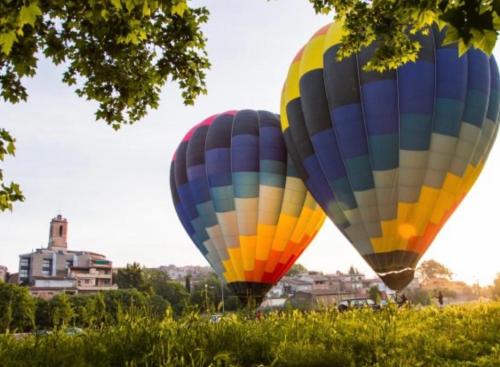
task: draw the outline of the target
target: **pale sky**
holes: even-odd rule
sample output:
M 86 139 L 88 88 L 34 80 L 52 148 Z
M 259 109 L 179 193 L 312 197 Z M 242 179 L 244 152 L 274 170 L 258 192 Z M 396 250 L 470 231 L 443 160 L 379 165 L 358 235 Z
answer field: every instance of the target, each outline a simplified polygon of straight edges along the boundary
M 15 105 L 0 104 L 0 126 L 10 131 L 17 139 L 17 155 L 3 164 L 6 181 L 15 180 L 21 184 L 27 201 L 15 205 L 14 212 L 0 213 L 0 264 L 8 266 L 10 272 L 17 272 L 19 254 L 47 245 L 50 219 L 59 213 L 69 219 L 69 249 L 94 251 L 105 254 L 118 266 L 135 261 L 150 267 L 171 264 L 207 264 L 182 228 L 172 204 L 169 186 L 170 159 L 180 139 L 191 126 L 210 115 L 230 109 L 263 109 L 279 112 L 280 92 L 289 64 L 297 51 L 315 31 L 329 21 L 328 17 L 315 15 L 307 0 L 242 1 L 219 0 L 198 2 L 206 4 L 211 12 L 209 23 L 203 28 L 209 41 L 207 49 L 212 66 L 207 75 L 208 95 L 200 97 L 194 107 L 184 107 L 177 86 L 168 83 L 163 89 L 160 108 L 152 112 L 140 122 L 116 132 L 102 122 L 94 122 L 95 105 L 76 96 L 73 90 L 61 82 L 62 70 L 41 59 L 36 77 L 26 81 L 29 94 L 28 102 Z M 489 285 L 500 268 L 500 242 L 498 238 L 496 210 L 500 200 L 500 143 L 492 151 L 487 165 L 475 186 L 435 240 L 424 259 L 434 258 L 452 269 L 457 279 Z M 368 273 L 370 268 L 328 219 L 321 231 L 299 260 L 306 267 L 327 272 L 346 270 L 351 264 Z M 500 58 L 500 47 L 494 53 Z

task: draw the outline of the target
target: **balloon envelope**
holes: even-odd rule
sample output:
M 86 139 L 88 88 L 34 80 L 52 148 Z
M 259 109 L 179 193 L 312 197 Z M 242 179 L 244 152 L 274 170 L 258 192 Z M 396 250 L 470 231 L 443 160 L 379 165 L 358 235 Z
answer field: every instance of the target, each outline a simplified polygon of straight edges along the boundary
M 494 141 L 498 128 L 499 90 L 499 75 L 495 59 L 473 48 L 459 58 L 456 45 L 443 45 L 444 34 L 433 28 L 428 36 L 416 35 L 422 46 L 417 60 L 383 73 L 363 71 L 363 67 L 373 54 L 377 44 L 371 45 L 358 54 L 340 61 L 336 59 L 343 30 L 338 21 L 324 27 L 313 36 L 292 62 L 282 93 L 281 120 L 287 146 L 308 189 L 330 218 L 390 288 L 401 291 L 413 278 L 416 264 L 447 220 L 472 186 L 482 169 Z
M 178 147 L 172 161 L 170 175 L 172 196 L 177 213 L 187 233 L 218 275 L 222 276 L 244 303 L 251 297 L 259 303 L 268 290 L 285 274 L 312 239 L 323 223 L 325 215 L 304 186 L 287 154 L 278 116 L 266 111 L 243 110 L 238 112 L 232 111 L 210 117 L 191 129 Z

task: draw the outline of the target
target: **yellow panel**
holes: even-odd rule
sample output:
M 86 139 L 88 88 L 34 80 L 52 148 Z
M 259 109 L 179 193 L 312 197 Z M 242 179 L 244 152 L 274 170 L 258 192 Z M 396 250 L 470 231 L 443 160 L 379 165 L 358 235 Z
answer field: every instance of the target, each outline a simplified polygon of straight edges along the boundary
M 286 111 L 286 107 L 287 101 L 286 102 L 285 97 L 287 86 L 287 81 L 285 81 L 285 82 L 282 89 L 280 105 L 280 119 L 281 129 L 283 133 L 285 130 L 289 125 L 289 123 Z
M 292 241 L 296 242 L 300 241 L 301 238 L 306 229 L 306 227 L 310 218 L 313 213 L 311 209 L 304 207 L 302 211 L 301 215 L 298 221 L 290 239 Z
M 290 216 L 284 213 L 281 213 L 276 232 L 274 240 L 273 239 L 272 249 L 278 251 L 283 251 L 290 236 L 290 235 L 298 220 L 298 218 Z
M 256 260 L 267 260 L 269 255 L 270 250 L 272 245 L 276 230 L 276 225 L 272 225 L 258 224 L 258 230 L 256 256 Z
M 241 251 L 239 247 L 235 247 L 231 248 L 228 248 L 229 260 L 223 261 L 226 266 L 226 262 L 230 262 L 234 269 L 236 277 L 239 281 L 244 281 L 245 279 L 244 275 L 242 259 L 241 255 Z M 226 268 L 228 268 L 227 265 Z
M 285 84 L 283 89 L 281 101 L 281 128 L 283 132 L 288 128 L 289 124 L 286 112 L 286 107 L 290 101 L 299 97 L 300 96 L 298 72 L 299 72 L 299 66 L 300 58 L 302 49 L 290 66 Z
M 324 45 L 324 49 L 325 51 L 332 47 L 333 46 L 339 44 L 343 35 L 345 33 L 343 25 L 343 21 L 339 19 L 332 23 L 331 24 L 325 38 Z
M 285 98 L 286 104 L 292 100 L 296 99 L 296 98 L 300 97 L 299 80 L 299 69 L 300 65 L 299 62 L 294 62 L 290 67 L 287 79 L 287 82 L 285 92 Z
M 305 47 L 300 65 L 299 74 L 301 78 L 305 73 L 314 70 L 323 68 L 323 46 L 325 38 L 325 34 L 319 34 L 314 37 L 309 41 Z
M 433 209 L 433 211 L 429 221 L 435 224 L 439 224 L 441 222 L 444 215 L 454 204 L 456 199 L 456 196 L 446 190 L 442 190 L 438 199 Z
M 250 236 L 240 236 L 239 237 L 241 252 L 243 263 L 243 271 L 254 271 L 255 261 L 256 249 L 257 237 L 256 235 Z

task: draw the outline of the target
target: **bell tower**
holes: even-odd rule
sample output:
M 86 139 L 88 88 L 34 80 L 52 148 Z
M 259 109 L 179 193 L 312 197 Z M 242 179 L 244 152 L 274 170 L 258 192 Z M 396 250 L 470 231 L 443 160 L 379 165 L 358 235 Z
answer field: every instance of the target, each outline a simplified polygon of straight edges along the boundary
M 66 218 L 63 218 L 60 214 L 51 220 L 50 227 L 48 248 L 51 250 L 67 250 L 67 235 L 68 223 Z

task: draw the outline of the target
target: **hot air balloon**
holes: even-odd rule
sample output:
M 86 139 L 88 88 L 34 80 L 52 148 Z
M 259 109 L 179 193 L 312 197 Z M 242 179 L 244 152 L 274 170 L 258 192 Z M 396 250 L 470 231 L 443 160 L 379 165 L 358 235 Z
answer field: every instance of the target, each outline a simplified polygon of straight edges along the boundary
M 192 128 L 178 146 L 171 164 L 170 183 L 174 205 L 181 222 L 190 237 L 218 275 L 223 278 L 244 304 L 250 300 L 259 303 L 267 292 L 288 270 L 314 237 L 325 219 L 323 211 L 307 191 L 287 153 L 280 127 L 279 115 L 264 111 L 243 110 L 225 112 L 208 118 Z
M 337 227 L 387 285 L 394 290 L 402 290 L 413 278 L 416 265 L 435 237 L 469 190 L 482 170 L 498 131 L 499 91 L 499 74 L 495 59 L 473 48 L 459 58 L 456 44 L 443 45 L 444 33 L 433 28 L 428 35 L 415 35 L 422 47 L 417 60 L 383 73 L 364 71 L 364 66 L 376 50 L 376 42 L 354 56 L 338 61 L 337 56 L 343 31 L 341 22 L 334 22 L 318 31 L 292 61 L 282 93 L 281 121 L 287 147 L 308 189 Z

